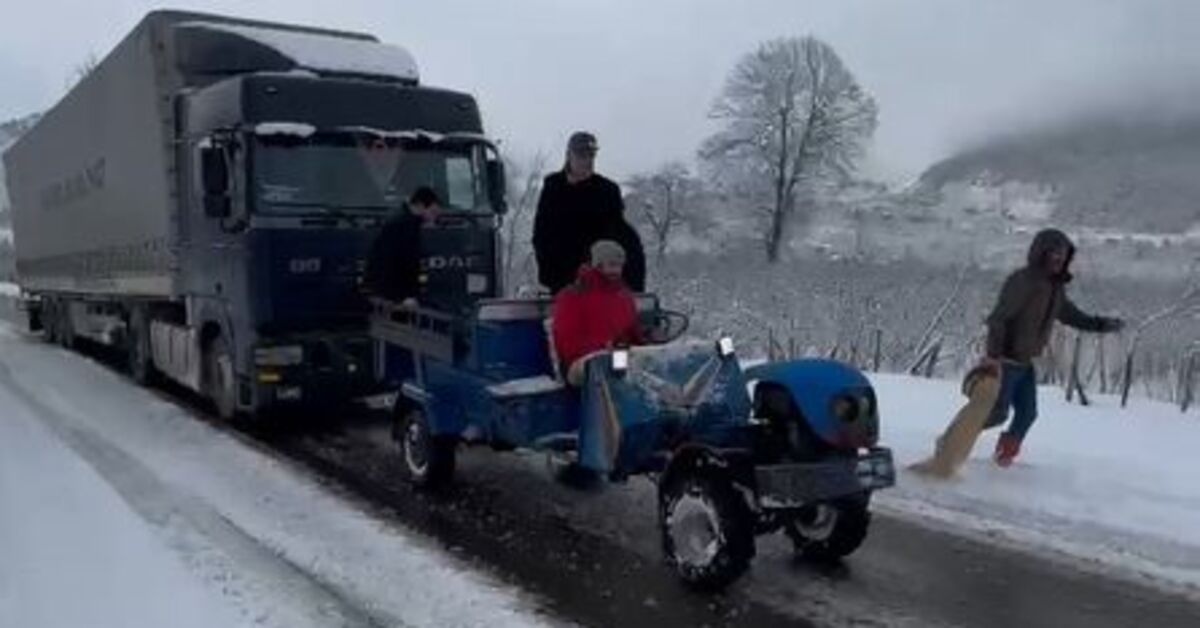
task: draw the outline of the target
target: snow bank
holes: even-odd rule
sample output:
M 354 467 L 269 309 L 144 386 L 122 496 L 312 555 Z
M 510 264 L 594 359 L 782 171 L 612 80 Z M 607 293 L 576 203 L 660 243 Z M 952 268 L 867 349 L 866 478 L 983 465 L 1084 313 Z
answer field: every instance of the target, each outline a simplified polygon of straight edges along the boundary
M 1091 407 L 1066 404 L 1061 388 L 1044 388 L 1039 391 L 1040 418 L 1029 435 L 1017 464 L 1007 470 L 996 467 L 989 459 L 999 430 L 984 433 L 958 479 L 941 482 L 903 471 L 896 488 L 879 493 L 877 503 L 894 512 L 936 519 L 945 523 L 1026 544 L 1050 548 L 1075 557 L 1190 586 L 1200 587 L 1200 482 L 1200 417 L 1166 404 L 1135 400 L 1123 411 L 1114 397 L 1093 397 Z M 963 402 L 957 383 L 889 375 L 873 375 L 882 415 L 882 440 L 895 450 L 898 466 L 906 466 L 931 454 L 934 441 Z
M 398 46 L 367 40 L 311 33 L 237 25 L 202 22 L 188 22 L 179 26 L 204 28 L 238 35 L 271 48 L 292 60 L 301 68 L 316 71 L 348 73 L 363 75 L 392 77 L 410 81 L 419 81 L 419 73 L 414 57 L 406 50 Z
M 165 548 L 152 530 L 96 472 L 54 437 L 55 436 L 0 385 L 0 512 L 5 513 L 0 524 L 0 552 L 4 566 L 0 570 L 0 626 L 156 626 L 201 627 L 238 625 L 237 615 L 226 601 L 190 575 L 183 561 Z
M 226 606 L 246 625 L 288 627 L 345 625 L 466 626 L 527 626 L 547 623 L 530 600 L 516 590 L 492 580 L 408 530 L 374 516 L 325 487 L 307 473 L 233 436 L 216 430 L 151 393 L 132 386 L 108 369 L 21 336 L 0 324 L 0 423 L 8 431 L 15 411 L 44 424 L 104 478 L 78 481 L 79 504 L 107 503 L 105 483 L 117 491 L 143 521 L 115 512 L 108 523 L 103 506 L 66 510 L 75 503 L 61 501 L 56 477 L 47 477 L 21 495 L 12 487 L 41 475 L 54 476 L 63 463 L 56 459 L 40 462 L 24 441 L 0 434 L 0 512 L 22 512 L 24 536 L 13 541 L 23 546 L 29 570 L 42 570 L 35 580 L 21 573 L 22 587 L 4 580 L 10 569 L 0 571 L 0 612 L 40 621 L 9 621 L 0 613 L 0 625 L 182 625 L 179 616 L 195 606 L 212 612 L 197 612 L 197 625 L 234 625 L 218 616 Z M 27 600 L 88 596 L 94 591 L 119 605 L 136 597 L 149 613 L 168 602 L 175 612 L 174 620 L 135 621 L 97 600 L 87 621 L 79 621 L 68 606 L 47 607 Z M 72 553 L 78 546 L 91 551 L 79 560 L 93 560 L 96 583 L 76 582 Z M 118 543 L 124 530 L 133 530 L 131 565 L 122 565 Z M 8 566 L 7 530 L 8 516 L 0 519 L 0 549 Z M 181 562 L 187 565 L 186 575 L 162 575 Z M 79 519 L 74 539 L 63 518 Z M 135 530 L 151 529 L 153 540 Z M 159 586 L 142 588 L 147 580 Z

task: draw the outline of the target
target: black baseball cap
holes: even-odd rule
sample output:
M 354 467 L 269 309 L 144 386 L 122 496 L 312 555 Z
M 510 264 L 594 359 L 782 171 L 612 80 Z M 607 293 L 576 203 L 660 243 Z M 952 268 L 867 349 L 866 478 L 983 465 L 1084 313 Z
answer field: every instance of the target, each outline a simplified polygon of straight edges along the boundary
M 584 131 L 578 131 L 571 135 L 568 142 L 568 149 L 571 153 L 582 154 L 595 154 L 598 150 L 598 143 L 596 138 L 592 133 Z

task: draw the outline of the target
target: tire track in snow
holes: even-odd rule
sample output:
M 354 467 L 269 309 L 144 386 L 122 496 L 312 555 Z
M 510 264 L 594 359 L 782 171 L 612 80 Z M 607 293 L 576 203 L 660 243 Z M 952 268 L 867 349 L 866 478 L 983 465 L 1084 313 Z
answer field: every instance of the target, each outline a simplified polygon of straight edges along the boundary
M 263 544 L 202 500 L 162 481 L 146 466 L 97 433 L 73 424 L 71 420 L 42 402 L 14 378 L 8 364 L 0 360 L 0 384 L 23 404 L 65 444 L 96 471 L 138 515 L 162 531 L 191 532 L 191 540 L 175 538 L 175 544 L 208 544 L 209 548 L 191 547 L 193 551 L 210 553 L 215 550 L 224 556 L 225 568 L 253 581 L 251 587 L 272 589 L 273 599 L 302 601 L 306 609 L 281 608 L 281 612 L 294 616 L 277 620 L 258 614 L 255 623 L 284 626 L 306 625 L 372 628 L 403 625 L 399 618 L 375 616 L 331 585 Z M 294 615 L 305 610 L 304 617 Z M 245 602 L 238 604 L 245 611 Z

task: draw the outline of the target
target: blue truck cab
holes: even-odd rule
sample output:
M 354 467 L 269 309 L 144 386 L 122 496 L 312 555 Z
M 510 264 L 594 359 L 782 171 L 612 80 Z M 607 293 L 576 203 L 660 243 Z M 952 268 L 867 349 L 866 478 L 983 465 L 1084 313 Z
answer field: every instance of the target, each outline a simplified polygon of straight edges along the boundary
M 484 136 L 479 109 L 471 95 L 422 85 L 413 57 L 400 47 L 383 44 L 371 35 L 173 11 L 152 12 L 4 156 L 12 198 L 18 282 L 28 296 L 32 327 L 45 329 L 47 339 L 68 346 L 82 340 L 110 346 L 126 356 L 134 379 L 168 378 L 205 395 L 223 416 L 262 413 L 283 405 L 343 402 L 380 389 L 375 349 L 368 335 L 369 298 L 361 284 L 367 253 L 381 227 L 418 186 L 433 187 L 450 217 L 430 240 L 452 242 L 453 260 L 430 255 L 425 272 L 428 285 L 464 284 L 463 290 L 481 298 L 500 294 L 492 265 L 471 260 L 495 255 L 494 226 L 503 210 L 504 175 L 495 148 Z

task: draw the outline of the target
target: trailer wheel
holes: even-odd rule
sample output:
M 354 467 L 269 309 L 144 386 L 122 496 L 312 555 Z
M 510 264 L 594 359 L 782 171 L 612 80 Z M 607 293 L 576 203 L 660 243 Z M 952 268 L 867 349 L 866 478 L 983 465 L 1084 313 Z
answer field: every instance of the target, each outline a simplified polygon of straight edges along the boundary
M 218 416 L 226 420 L 233 420 L 237 414 L 237 393 L 232 358 L 227 343 L 223 337 L 217 336 L 210 342 L 204 356 L 203 389 L 207 397 L 213 404 Z
M 151 385 L 156 381 L 157 372 L 153 365 L 151 351 L 149 326 L 145 311 L 139 308 L 133 310 L 130 314 L 127 330 L 126 344 L 128 369 L 133 380 L 140 385 Z
M 59 327 L 57 309 L 57 304 L 51 300 L 46 300 L 43 305 L 42 315 L 43 323 L 43 339 L 46 343 L 53 344 L 57 344 Z
M 871 517 L 869 509 L 869 495 L 839 499 L 814 505 L 803 509 L 798 518 L 785 525 L 785 532 L 792 541 L 797 554 L 807 559 L 825 562 L 835 561 L 851 554 L 859 548 L 867 536 Z
M 665 558 L 687 586 L 704 591 L 717 591 L 725 588 L 747 570 L 755 552 L 753 515 L 727 475 L 718 470 L 701 466 L 690 466 L 670 475 L 659 489 L 660 527 Z
M 398 420 L 397 429 L 395 433 L 404 465 L 411 481 L 420 488 L 437 489 L 447 485 L 453 480 L 457 443 L 453 437 L 439 436 L 432 434 L 427 416 L 422 408 L 399 403 L 397 407 Z
M 66 349 L 72 349 L 75 343 L 74 332 L 72 322 L 69 314 L 70 310 L 69 304 L 63 301 L 56 301 L 53 310 L 54 314 L 52 322 L 53 332 L 49 340 Z

